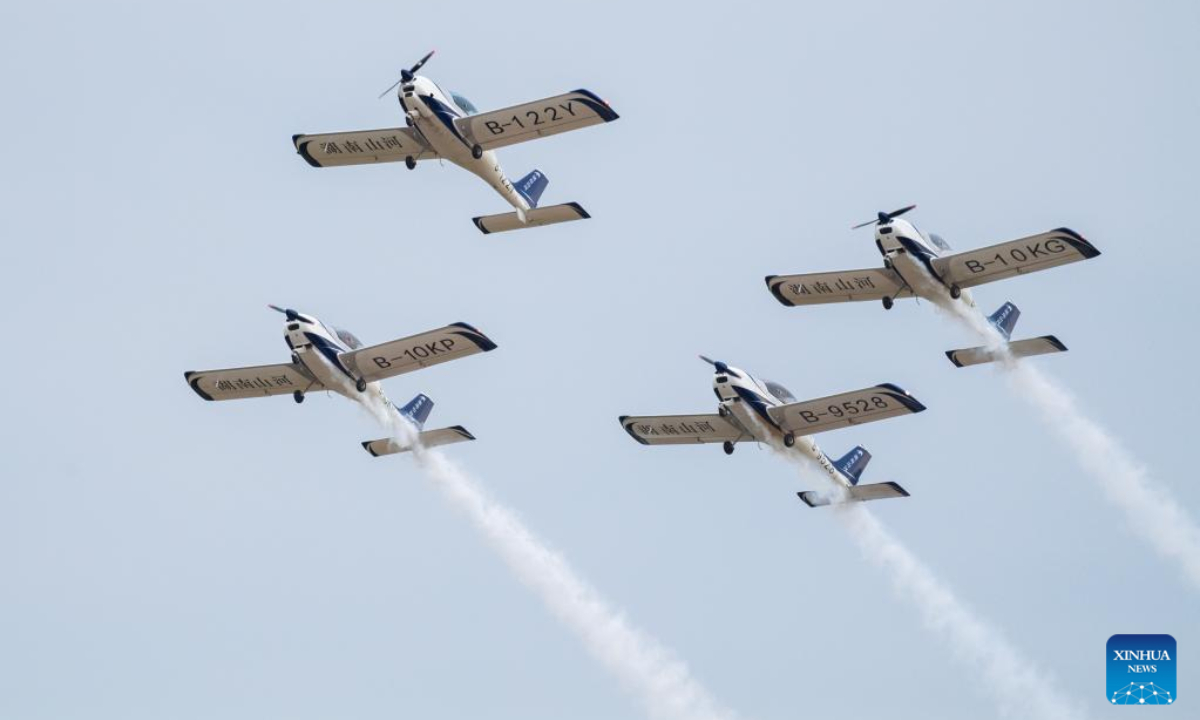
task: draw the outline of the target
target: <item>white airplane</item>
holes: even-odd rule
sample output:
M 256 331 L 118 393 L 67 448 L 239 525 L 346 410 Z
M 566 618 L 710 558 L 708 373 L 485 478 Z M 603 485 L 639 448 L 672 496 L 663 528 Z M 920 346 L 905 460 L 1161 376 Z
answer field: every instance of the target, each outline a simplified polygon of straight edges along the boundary
M 815 461 L 843 490 L 838 497 L 811 491 L 799 492 L 798 496 L 811 507 L 840 503 L 909 496 L 908 492 L 895 482 L 860 485 L 859 480 L 871 456 L 863 447 L 856 447 L 836 461 L 822 452 L 810 435 L 817 433 L 923 411 L 926 407 L 895 384 L 883 384 L 852 392 L 800 402 L 784 387 L 772 381 L 758 379 L 743 370 L 699 356 L 716 368 L 712 387 L 719 400 L 717 414 L 654 416 L 620 416 L 620 422 L 629 435 L 643 445 L 670 445 L 721 442 L 726 454 L 733 454 L 737 442 L 756 442 L 798 450 L 804 456 Z
M 916 296 L 935 302 L 960 302 L 973 309 L 976 304 L 967 288 L 1098 256 L 1101 252 L 1075 231 L 1063 228 L 971 251 L 951 253 L 949 245 L 938 235 L 924 233 L 909 222 L 898 218 L 917 206 L 913 205 L 889 213 L 879 212 L 876 220 L 856 225 L 855 229 L 874 224 L 876 245 L 883 257 L 883 267 L 847 271 L 766 277 L 766 284 L 774 296 L 786 306 L 881 300 L 885 309 L 892 309 L 894 299 Z M 947 351 L 947 355 L 957 367 L 992 362 L 1003 355 L 1022 357 L 1067 351 L 1066 346 L 1052 335 L 1010 342 L 1011 333 L 1021 312 L 1011 302 L 1007 302 L 987 319 L 1007 343 L 1007 350 L 1001 354 L 986 346 Z
M 481 114 L 469 100 L 459 94 L 444 92 L 434 81 L 415 73 L 434 55 L 432 51 L 411 68 L 401 70 L 401 79 L 382 93 L 381 98 L 399 84 L 398 98 L 408 127 L 311 135 L 299 134 L 292 136 L 296 151 L 313 167 L 325 167 L 403 161 L 411 171 L 422 160 L 445 159 L 479 176 L 515 208 L 515 212 L 472 218 L 476 225 L 484 234 L 584 219 L 591 217 L 577 202 L 541 207 L 537 205 L 549 179 L 536 169 L 514 184 L 504 173 L 493 151 L 498 148 L 618 119 L 618 115 L 600 97 L 585 89 Z
M 423 426 L 433 407 L 433 401 L 421 393 L 403 407 L 393 406 L 383 393 L 380 380 L 444 362 L 495 349 L 496 344 L 474 327 L 464 323 L 455 323 L 439 329 L 365 348 L 350 331 L 329 326 L 309 315 L 271 305 L 268 307 L 286 315 L 285 340 L 291 350 L 291 362 L 282 364 L 202 371 L 185 371 L 185 379 L 193 390 L 205 400 L 225 400 L 291 394 L 297 404 L 303 402 L 306 393 L 316 390 L 330 390 L 355 400 L 355 393 L 368 393 L 385 406 L 397 410 L 416 426 L 420 445 L 430 447 L 474 440 L 474 436 L 461 426 L 425 431 Z M 388 438 L 361 443 L 374 456 L 405 452 L 413 448 Z

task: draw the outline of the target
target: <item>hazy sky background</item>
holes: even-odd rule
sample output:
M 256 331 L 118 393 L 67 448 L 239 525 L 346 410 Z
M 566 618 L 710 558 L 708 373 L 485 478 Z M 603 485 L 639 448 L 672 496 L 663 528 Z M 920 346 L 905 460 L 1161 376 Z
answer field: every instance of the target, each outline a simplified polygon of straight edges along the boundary
M 1042 423 L 989 368 L 954 369 L 941 352 L 974 340 L 915 302 L 784 309 L 765 290 L 763 275 L 878 265 L 870 231 L 848 229 L 878 211 L 919 203 L 911 218 L 962 250 L 1067 225 L 1096 243 L 1101 258 L 976 290 L 986 312 L 1011 299 L 1024 311 L 1016 335 L 1057 334 L 1072 351 L 1034 361 L 1065 384 L 1197 517 L 1195 232 L 1200 8 L 1192 3 L 443 3 L 8 3 L 3 6 L 3 269 L 9 347 L 0 476 L 0 716 L 8 718 L 607 718 L 641 712 L 404 457 L 372 460 L 357 444 L 379 431 L 351 402 L 321 396 L 205 404 L 183 382 L 184 370 L 286 361 L 282 321 L 265 303 L 294 306 L 376 343 L 461 320 L 477 325 L 500 345 L 497 351 L 384 382 L 395 401 L 424 391 L 437 402 L 431 424 L 465 424 L 480 441 L 448 450 L 642 627 L 673 648 L 721 701 L 749 719 L 992 716 L 993 705 L 826 511 L 806 509 L 793 494 L 806 486 L 786 463 L 748 445 L 727 459 L 718 447 L 640 447 L 619 428 L 618 414 L 712 412 L 711 369 L 694 357 L 701 352 L 781 382 L 803 399 L 893 381 L 926 403 L 928 413 L 821 436 L 831 455 L 861 443 L 875 455 L 865 481 L 900 480 L 914 497 L 872 506 L 886 525 L 1019 649 L 1052 673 L 1045 690 L 1108 717 L 1102 654 L 1112 633 L 1173 633 L 1180 645 L 1179 704 L 1200 698 L 1200 600 L 1171 564 L 1151 553 Z M 396 99 L 375 96 L 432 47 L 427 75 L 487 110 L 585 86 L 611 102 L 619 122 L 500 151 L 511 177 L 539 167 L 551 180 L 544 202 L 581 201 L 592 221 L 483 237 L 469 219 L 508 208 L 485 184 L 452 166 L 311 168 L 292 151 L 291 134 L 400 125 Z

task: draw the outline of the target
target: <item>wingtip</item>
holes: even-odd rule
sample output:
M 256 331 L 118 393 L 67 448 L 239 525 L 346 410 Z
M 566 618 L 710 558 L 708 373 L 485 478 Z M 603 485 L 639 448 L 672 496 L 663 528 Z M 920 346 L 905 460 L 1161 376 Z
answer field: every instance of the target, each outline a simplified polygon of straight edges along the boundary
M 215 400 L 212 396 L 200 389 L 199 384 L 201 377 L 196 377 L 200 374 L 196 371 L 185 371 L 185 380 L 195 393 L 203 399 L 207 401 L 211 401 Z
M 479 230 L 484 234 L 491 234 L 490 230 L 486 228 L 482 221 L 487 217 L 485 216 L 480 216 L 478 217 L 473 217 L 472 221 Z
M 456 327 L 461 328 L 472 334 L 466 337 L 476 343 L 482 352 L 489 352 L 499 347 L 492 339 L 471 324 L 459 321 L 450 324 L 451 327 Z M 463 333 L 455 333 L 461 335 Z
M 320 168 L 322 166 L 312 155 L 309 151 L 309 146 L 311 142 L 307 141 L 296 144 L 296 151 L 310 166 Z
M 795 303 L 788 299 L 781 291 L 782 282 L 774 283 L 772 281 L 777 279 L 781 276 L 774 275 L 766 276 L 766 283 L 768 288 L 771 293 L 780 303 L 786 307 L 795 307 Z

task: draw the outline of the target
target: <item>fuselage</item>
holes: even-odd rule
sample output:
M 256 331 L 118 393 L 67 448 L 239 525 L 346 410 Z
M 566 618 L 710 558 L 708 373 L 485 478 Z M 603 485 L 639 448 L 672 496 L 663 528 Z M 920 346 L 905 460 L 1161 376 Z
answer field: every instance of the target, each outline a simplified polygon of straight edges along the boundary
M 474 107 L 462 107 L 462 104 L 471 105 L 464 99 L 444 92 L 431 80 L 422 76 L 414 76 L 411 82 L 402 84 L 397 95 L 407 124 L 442 158 L 480 177 L 514 207 L 522 218 L 531 207 L 504 173 L 493 151 L 483 151 L 480 157 L 474 157 L 474 144 L 459 132 L 454 120 L 475 113 Z
M 876 244 L 884 258 L 885 265 L 893 269 L 916 295 L 932 302 L 953 301 L 962 302 L 971 307 L 976 306 L 969 290 L 959 290 L 957 300 L 951 296 L 951 289 L 938 276 L 931 261 L 949 250 L 949 246 L 937 235 L 926 235 L 905 219 L 897 219 L 877 225 L 875 231 Z
M 719 413 L 757 441 L 781 448 L 785 432 L 768 414 L 767 408 L 795 402 L 796 398 L 785 388 L 777 383 L 758 379 L 744 371 L 733 367 L 721 365 L 726 368 L 724 372 L 718 371 L 713 381 L 713 389 L 719 400 Z M 849 487 L 854 484 L 839 471 L 811 436 L 795 436 L 793 449 L 813 461 L 834 480 L 844 486 Z
M 361 399 L 356 387 L 357 380 L 338 358 L 340 354 L 362 346 L 361 342 L 352 334 L 347 331 L 328 326 L 314 317 L 294 312 L 285 323 L 285 340 L 292 352 L 294 361 L 301 363 L 322 385 L 351 399 Z M 366 383 L 365 393 L 375 397 L 386 405 L 390 404 L 383 392 L 379 382 Z

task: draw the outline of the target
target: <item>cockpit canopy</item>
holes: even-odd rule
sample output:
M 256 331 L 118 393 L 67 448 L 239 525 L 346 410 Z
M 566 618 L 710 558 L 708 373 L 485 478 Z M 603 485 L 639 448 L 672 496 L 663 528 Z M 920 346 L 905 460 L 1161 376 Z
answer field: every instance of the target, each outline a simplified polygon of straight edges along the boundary
M 922 232 L 921 234 L 935 247 L 942 252 L 950 251 L 952 249 L 945 240 L 939 235 L 935 233 L 926 233 Z
M 363 346 L 362 342 L 358 338 L 348 331 L 340 328 L 332 328 L 339 339 L 350 349 L 357 349 Z
M 468 116 L 478 114 L 478 109 L 465 97 L 452 91 L 450 94 L 456 105 L 465 112 Z
M 762 383 L 769 393 L 782 403 L 791 403 L 796 402 L 796 398 L 783 386 L 775 382 L 763 379 Z

